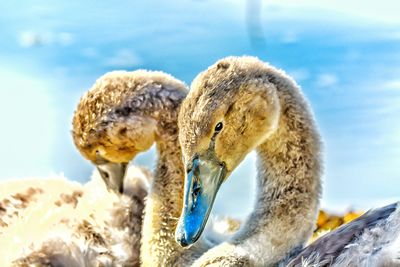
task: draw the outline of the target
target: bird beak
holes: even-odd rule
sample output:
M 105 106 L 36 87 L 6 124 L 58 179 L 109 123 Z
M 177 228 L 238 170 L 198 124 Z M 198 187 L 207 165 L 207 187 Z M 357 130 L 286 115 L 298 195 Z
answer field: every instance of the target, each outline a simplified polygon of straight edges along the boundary
M 184 203 L 182 211 L 175 234 L 176 240 L 181 246 L 185 247 L 191 245 L 197 241 L 204 229 L 214 202 L 215 198 L 220 186 L 225 179 L 226 173 L 226 169 L 225 164 L 220 162 L 214 157 L 203 158 L 199 157 L 193 160 L 191 169 L 187 173 L 184 189 Z
M 109 191 L 112 191 L 116 193 L 123 193 L 123 185 L 128 163 L 114 163 L 108 162 L 106 163 L 97 165 L 97 168 Z

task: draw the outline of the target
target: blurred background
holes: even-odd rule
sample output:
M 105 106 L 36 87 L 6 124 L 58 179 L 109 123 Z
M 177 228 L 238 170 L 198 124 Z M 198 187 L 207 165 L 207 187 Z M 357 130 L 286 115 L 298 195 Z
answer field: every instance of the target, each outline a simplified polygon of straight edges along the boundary
M 367 1 L 347 1 L 287 0 L 273 1 L 251 0 L 235 0 L 103 1 L 66 1 L 23 0 L 0 2 L 0 113 L 1 120 L 0 143 L 0 180 L 63 174 L 70 179 L 86 182 L 94 168 L 75 150 L 70 134 L 72 113 L 81 95 L 104 73 L 113 70 L 133 70 L 141 68 L 168 72 L 189 84 L 196 75 L 220 58 L 231 55 L 254 55 L 288 72 L 300 84 L 311 103 L 325 143 L 325 164 L 323 206 L 329 209 L 344 209 L 350 207 L 363 209 L 387 203 L 400 198 L 400 3 L 395 0 Z M 251 154 L 222 188 L 213 210 L 217 213 L 244 216 L 252 206 L 255 155 Z M 136 159 L 135 163 L 152 167 L 156 153 L 152 150 Z

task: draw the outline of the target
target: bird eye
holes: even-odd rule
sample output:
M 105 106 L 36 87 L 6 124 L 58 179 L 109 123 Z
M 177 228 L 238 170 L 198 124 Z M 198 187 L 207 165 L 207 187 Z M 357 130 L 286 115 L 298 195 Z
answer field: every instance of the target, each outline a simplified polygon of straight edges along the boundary
M 221 122 L 217 123 L 217 125 L 215 127 L 215 132 L 217 133 L 221 131 L 223 127 L 223 126 L 222 122 Z

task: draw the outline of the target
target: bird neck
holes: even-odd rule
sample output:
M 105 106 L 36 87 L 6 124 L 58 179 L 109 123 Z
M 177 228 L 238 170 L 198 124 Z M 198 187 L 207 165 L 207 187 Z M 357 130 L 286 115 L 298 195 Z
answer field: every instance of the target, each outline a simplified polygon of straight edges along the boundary
M 256 203 L 253 211 L 248 218 L 243 229 L 239 232 L 235 239 L 241 247 L 250 252 L 255 258 L 255 262 L 260 262 L 265 266 L 274 266 L 293 254 L 307 242 L 312 233 L 317 215 L 321 190 L 320 140 L 309 108 L 298 88 L 293 84 L 277 84 L 277 88 L 281 107 L 281 112 L 277 130 L 262 144 L 257 149 L 258 158 L 257 163 L 258 170 L 257 179 Z M 261 251 L 256 251 L 258 247 Z
M 182 208 L 184 177 L 184 169 L 182 161 L 180 146 L 178 140 L 178 134 L 177 123 L 169 125 L 164 125 L 165 129 L 159 128 L 157 143 L 158 158 L 155 171 L 146 204 L 142 235 L 141 259 L 143 266 L 180 266 L 188 263 L 198 257 L 202 252 L 206 250 L 205 244 L 201 243 L 188 249 L 182 248 L 175 240 L 175 230 Z

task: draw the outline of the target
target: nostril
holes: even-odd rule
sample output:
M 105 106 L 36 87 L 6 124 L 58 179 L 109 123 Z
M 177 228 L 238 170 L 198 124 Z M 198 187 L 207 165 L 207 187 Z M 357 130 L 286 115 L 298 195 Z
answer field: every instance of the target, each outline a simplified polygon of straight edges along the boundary
M 197 182 L 195 182 L 193 186 L 193 194 L 196 196 L 200 193 L 201 189 L 200 184 Z
M 198 197 L 201 191 L 201 187 L 199 183 L 198 182 L 194 182 L 193 184 L 192 193 L 192 204 L 190 210 L 193 211 L 195 209 L 197 202 Z

